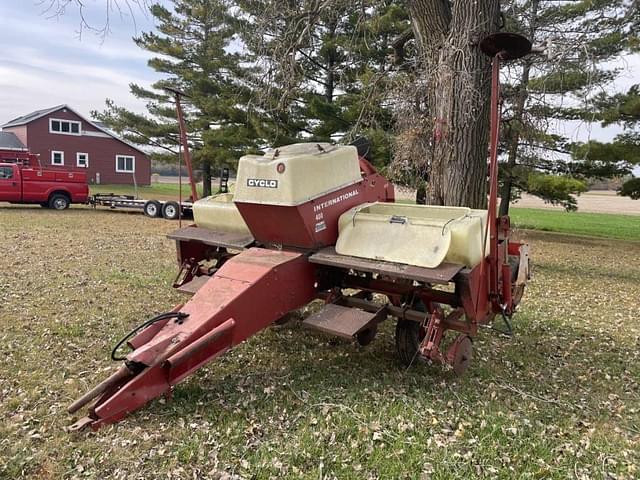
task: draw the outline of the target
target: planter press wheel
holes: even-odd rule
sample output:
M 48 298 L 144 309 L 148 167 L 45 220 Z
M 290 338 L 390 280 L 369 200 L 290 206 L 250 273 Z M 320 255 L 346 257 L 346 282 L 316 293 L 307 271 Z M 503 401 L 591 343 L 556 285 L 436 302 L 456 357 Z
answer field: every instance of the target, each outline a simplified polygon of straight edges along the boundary
M 525 289 L 525 285 L 520 285 L 522 286 L 515 287 L 512 295 L 513 303 L 514 307 L 519 305 L 524 294 Z
M 473 357 L 472 350 L 472 339 L 467 335 L 461 334 L 456 339 L 449 349 L 448 353 L 448 357 L 449 362 L 452 367 L 455 374 L 459 376 L 463 375 L 469 366 Z
M 525 285 L 515 286 L 516 281 L 518 276 L 519 262 L 520 257 L 516 256 L 509 256 L 509 262 L 511 266 L 511 275 L 512 295 L 513 303 L 514 307 L 519 305 L 524 293 L 525 289 Z
M 399 319 L 396 324 L 395 337 L 396 351 L 399 359 L 403 365 L 409 367 L 417 361 L 421 361 L 423 357 L 418 353 L 421 344 L 426 334 L 426 328 L 421 323 L 410 320 Z M 419 300 L 414 302 L 413 309 L 426 313 L 426 308 L 423 302 Z
M 426 327 L 420 323 L 415 321 L 399 319 L 397 323 L 396 328 L 396 351 L 401 362 L 406 366 L 410 366 L 417 361 L 422 361 L 423 357 L 419 353 L 420 346 L 426 335 Z M 473 357 L 472 352 L 472 338 L 465 334 L 460 334 L 449 347 L 446 353 L 446 363 L 452 366 L 454 373 L 459 376 L 463 375 L 469 366 Z M 426 312 L 423 302 L 419 301 L 414 303 L 413 309 Z

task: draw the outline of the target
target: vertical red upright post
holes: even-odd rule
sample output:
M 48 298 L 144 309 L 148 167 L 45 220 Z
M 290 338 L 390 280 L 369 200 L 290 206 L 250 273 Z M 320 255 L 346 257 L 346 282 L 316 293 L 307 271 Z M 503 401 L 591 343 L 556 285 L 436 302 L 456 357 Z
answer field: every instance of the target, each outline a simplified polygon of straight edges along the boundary
M 489 295 L 494 303 L 505 298 L 500 299 L 499 284 L 500 274 L 503 272 L 508 274 L 510 270 L 508 263 L 508 241 L 503 242 L 505 264 L 500 272 L 498 254 L 498 230 L 497 207 L 498 185 L 498 152 L 500 117 L 500 62 L 517 59 L 530 54 L 533 46 L 528 39 L 518 34 L 506 32 L 499 32 L 487 36 L 480 43 L 481 52 L 492 58 L 491 100 L 490 123 L 491 121 L 490 146 L 488 220 L 485 232 L 485 237 L 489 235 L 490 250 L 488 259 L 489 273 Z M 506 290 L 507 306 L 511 292 Z M 503 309 L 505 304 L 498 305 Z
M 192 201 L 195 202 L 198 198 L 193 172 L 190 152 L 187 139 L 186 126 L 181 104 L 181 97 L 185 95 L 178 90 L 169 88 L 166 90 L 173 92 L 175 96 L 177 114 L 179 126 L 180 139 L 183 155 L 188 172 L 190 181 Z
M 500 121 L 500 85 L 499 81 L 500 65 L 500 52 L 493 57 L 492 62 L 491 108 L 490 115 L 491 128 L 490 137 L 490 162 L 488 214 L 488 222 L 490 242 L 490 250 L 489 254 L 490 268 L 489 274 L 490 284 L 490 294 L 498 294 L 498 263 L 497 238 L 498 234 L 497 223 L 497 204 L 498 182 L 498 162 L 497 158 L 498 152 L 499 133 Z
M 178 148 L 178 169 L 179 191 L 179 203 L 180 207 L 178 210 L 179 228 L 182 228 L 182 207 L 181 209 L 182 203 L 182 169 L 181 171 L 182 164 L 181 159 L 182 161 L 182 153 L 181 142 Z

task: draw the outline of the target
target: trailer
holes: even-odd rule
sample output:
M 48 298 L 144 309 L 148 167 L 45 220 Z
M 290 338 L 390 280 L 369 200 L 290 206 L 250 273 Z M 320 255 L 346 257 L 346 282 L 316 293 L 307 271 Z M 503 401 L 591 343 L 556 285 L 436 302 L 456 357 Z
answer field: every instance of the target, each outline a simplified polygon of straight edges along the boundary
M 124 195 L 112 193 L 99 193 L 89 197 L 88 202 L 93 208 L 104 207 L 116 209 L 140 210 L 147 216 L 153 218 L 164 218 L 170 220 L 176 220 L 180 218 L 193 218 L 193 201 L 190 199 L 186 201 L 162 200 L 150 200 L 140 199 L 131 195 Z M 220 169 L 219 189 L 218 192 L 224 194 L 229 192 L 229 170 L 226 166 Z
M 115 345 L 110 358 L 123 363 L 112 375 L 72 403 L 67 410 L 72 414 L 89 404 L 88 413 L 69 428 L 73 431 L 89 427 L 95 430 L 118 421 L 161 395 L 169 396 L 177 384 L 202 367 L 260 331 L 287 319 L 288 314 L 316 300 L 323 308 L 302 321 L 306 328 L 368 345 L 375 339 L 380 323 L 395 319 L 395 349 L 401 362 L 408 366 L 425 361 L 442 365 L 462 375 L 472 362 L 472 338 L 496 319 L 504 319 L 508 325 L 522 299 L 529 276 L 529 245 L 512 240 L 509 216 L 497 216 L 499 100 L 499 61 L 518 58 L 530 52 L 531 42 L 514 34 L 499 33 L 482 40 L 481 49 L 493 58 L 488 209 L 458 207 L 396 204 L 393 184 L 383 177 L 356 147 L 316 143 L 295 144 L 269 150 L 263 155 L 246 155 L 239 160 L 235 193 L 200 200 L 193 204 L 194 224 L 172 232 L 168 237 L 176 242 L 179 270 L 173 286 L 191 297 L 185 302 L 136 326 Z
M 147 216 L 153 218 L 164 218 L 170 220 L 176 220 L 180 218 L 192 218 L 193 202 L 189 201 L 180 202 L 171 200 L 167 201 L 161 200 L 151 200 L 139 199 L 131 195 L 120 195 L 112 193 L 101 193 L 92 195 L 89 199 L 89 203 L 93 208 L 102 207 L 107 207 L 111 209 L 119 209 L 140 210 Z
M 120 195 L 112 193 L 95 194 L 89 198 L 89 203 L 93 208 L 102 207 L 117 209 L 141 210 L 147 216 L 153 218 L 162 218 L 170 220 L 177 220 L 183 218 L 192 218 L 193 212 L 193 203 L 198 200 L 197 190 L 194 178 L 185 122 L 180 99 L 186 95 L 176 88 L 164 87 L 167 91 L 175 96 L 176 111 L 179 128 L 179 132 L 181 159 L 183 159 L 187 168 L 191 195 L 187 201 L 182 201 L 182 197 L 177 201 L 172 200 L 168 201 L 151 199 L 147 200 L 141 199 L 128 195 Z M 225 168 L 221 170 L 220 188 L 221 192 L 228 192 L 229 169 Z M 180 175 L 180 192 L 182 185 L 182 179 Z

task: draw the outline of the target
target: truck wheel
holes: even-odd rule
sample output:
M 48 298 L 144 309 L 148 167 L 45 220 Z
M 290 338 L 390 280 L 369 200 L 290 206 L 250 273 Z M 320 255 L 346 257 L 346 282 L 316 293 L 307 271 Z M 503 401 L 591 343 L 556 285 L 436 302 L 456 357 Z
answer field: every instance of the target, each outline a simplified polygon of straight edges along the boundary
M 62 194 L 55 194 L 50 197 L 48 204 L 49 208 L 59 210 L 63 210 L 68 208 L 70 204 L 70 200 L 66 195 Z
M 180 210 L 180 207 L 178 203 L 173 201 L 168 201 L 163 205 L 162 210 L 162 214 L 164 218 L 170 220 L 174 220 L 178 219 L 179 214 Z
M 162 207 L 160 203 L 156 200 L 149 200 L 144 204 L 143 209 L 144 214 L 149 217 L 154 218 L 161 216 L 162 212 Z

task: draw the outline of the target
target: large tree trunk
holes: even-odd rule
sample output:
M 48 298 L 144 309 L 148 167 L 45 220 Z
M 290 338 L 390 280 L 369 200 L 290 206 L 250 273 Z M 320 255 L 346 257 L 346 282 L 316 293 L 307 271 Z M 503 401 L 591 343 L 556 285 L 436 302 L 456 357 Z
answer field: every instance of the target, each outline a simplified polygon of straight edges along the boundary
M 426 159 L 427 199 L 428 204 L 486 208 L 490 81 L 490 60 L 479 50 L 479 43 L 484 37 L 498 29 L 499 0 L 458 0 L 451 2 L 447 0 L 409 0 L 408 5 L 419 55 L 419 83 L 422 112 L 415 116 L 422 119 L 420 138 L 413 134 L 416 144 L 407 150 Z

